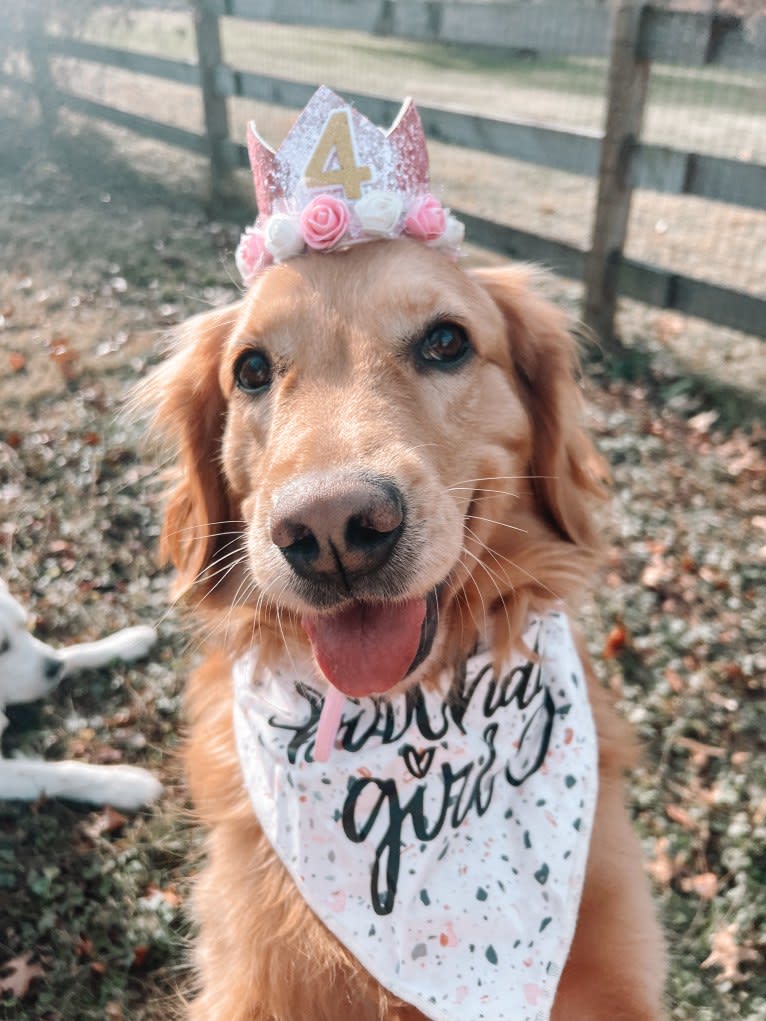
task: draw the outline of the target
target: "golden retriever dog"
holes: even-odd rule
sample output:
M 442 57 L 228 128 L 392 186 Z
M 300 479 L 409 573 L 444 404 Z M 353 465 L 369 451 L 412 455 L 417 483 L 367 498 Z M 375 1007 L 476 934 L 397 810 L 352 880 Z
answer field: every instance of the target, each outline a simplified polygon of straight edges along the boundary
M 157 428 L 177 450 L 178 474 L 167 505 L 161 551 L 177 568 L 178 590 L 209 626 L 210 654 L 188 685 L 187 775 L 194 806 L 209 834 L 206 863 L 195 888 L 198 988 L 188 1015 L 200 1021 L 412 1021 L 422 1018 L 552 1018 L 556 1021 L 652 1021 L 661 1017 L 664 952 L 623 796 L 623 775 L 634 759 L 634 745 L 579 648 L 598 740 L 598 792 L 576 926 L 550 1007 L 536 1014 L 534 989 L 525 989 L 527 1012 L 505 1013 L 502 994 L 488 1014 L 458 1005 L 466 990 L 430 1012 L 378 981 L 374 953 L 365 967 L 299 894 L 300 868 L 285 866 L 253 809 L 235 736 L 233 670 L 243 655 L 258 647 L 253 687 L 299 664 L 316 662 L 334 675 L 351 708 L 367 699 L 379 707 L 404 692 L 433 691 L 457 674 L 478 646 L 487 648 L 497 676 L 508 657 L 523 650 L 528 616 L 578 610 L 598 561 L 600 526 L 593 507 L 603 496 L 597 457 L 581 425 L 575 348 L 562 315 L 534 292 L 534 273 L 525 267 L 466 271 L 426 244 L 403 237 L 330 253 L 311 253 L 264 270 L 237 304 L 198 316 L 182 328 L 175 350 L 143 388 Z M 348 764 L 349 785 L 369 775 L 364 750 L 351 751 L 352 717 L 343 715 L 342 741 L 330 741 L 330 758 Z M 426 982 L 449 983 L 448 972 L 428 974 L 434 948 L 454 946 L 457 923 L 412 954 Z M 406 826 L 418 826 L 410 800 L 387 852 L 404 873 L 416 850 L 404 848 Z M 411 792 L 422 798 L 431 752 L 424 745 L 413 752 Z M 475 847 L 491 814 L 478 785 L 470 803 Z M 511 1001 L 517 980 L 491 945 L 486 953 Z M 293 780 L 280 786 L 277 807 L 289 815 L 303 795 Z M 310 769 L 317 718 L 313 713 L 301 752 L 301 766 Z M 370 824 L 391 790 L 379 779 Z M 513 827 L 512 808 L 497 821 L 498 832 Z M 455 785 L 457 774 L 442 766 L 441 781 Z M 359 850 L 358 869 L 369 877 L 370 863 Z M 381 921 L 387 912 L 384 892 L 377 910 Z M 311 680 L 321 698 L 321 670 Z

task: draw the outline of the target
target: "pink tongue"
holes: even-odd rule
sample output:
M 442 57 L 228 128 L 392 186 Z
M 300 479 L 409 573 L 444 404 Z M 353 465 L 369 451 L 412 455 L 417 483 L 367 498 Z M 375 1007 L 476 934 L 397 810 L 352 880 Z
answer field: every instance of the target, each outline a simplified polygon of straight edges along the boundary
M 388 605 L 355 604 L 349 608 L 328 616 L 304 617 L 302 624 L 309 637 L 317 663 L 327 680 L 347 696 L 358 697 L 387 691 L 403 679 L 417 652 L 426 606 L 425 599 L 414 599 L 405 603 Z

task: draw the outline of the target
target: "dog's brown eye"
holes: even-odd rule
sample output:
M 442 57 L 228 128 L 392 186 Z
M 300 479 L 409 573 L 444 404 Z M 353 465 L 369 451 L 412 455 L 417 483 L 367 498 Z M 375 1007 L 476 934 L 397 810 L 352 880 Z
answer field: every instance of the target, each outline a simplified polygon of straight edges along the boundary
M 253 394 L 264 390 L 270 385 L 272 378 L 272 372 L 271 365 L 267 357 L 262 351 L 250 350 L 241 355 L 235 364 L 234 375 L 237 386 L 246 393 Z
M 421 366 L 451 367 L 463 361 L 472 349 L 466 331 L 460 326 L 453 323 L 441 322 L 430 327 L 416 348 L 416 356 Z

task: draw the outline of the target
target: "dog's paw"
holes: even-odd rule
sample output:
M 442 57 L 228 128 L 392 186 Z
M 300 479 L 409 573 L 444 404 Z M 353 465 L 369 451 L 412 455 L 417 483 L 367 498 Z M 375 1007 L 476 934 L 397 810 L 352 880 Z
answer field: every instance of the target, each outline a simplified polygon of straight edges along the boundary
M 128 662 L 145 657 L 157 641 L 157 633 L 152 627 L 140 625 L 123 629 L 102 640 L 105 646 L 108 642 L 108 651 L 111 658 L 118 659 Z
M 155 776 L 143 768 L 126 765 L 114 765 L 108 767 L 108 774 L 104 774 L 100 779 L 98 800 L 115 808 L 132 811 L 153 803 L 159 798 L 162 792 L 162 784 Z

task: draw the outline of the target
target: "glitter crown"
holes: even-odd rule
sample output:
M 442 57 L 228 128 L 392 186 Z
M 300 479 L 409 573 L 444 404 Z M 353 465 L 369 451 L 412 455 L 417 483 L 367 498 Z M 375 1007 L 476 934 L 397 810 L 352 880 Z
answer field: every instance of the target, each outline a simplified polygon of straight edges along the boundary
M 259 217 L 242 235 L 236 253 L 237 264 L 246 286 L 271 262 L 282 262 L 310 250 L 324 252 L 341 250 L 356 244 L 405 234 L 457 256 L 463 237 L 463 225 L 430 193 L 426 142 L 420 118 L 412 99 L 406 99 L 390 130 L 386 134 L 327 87 L 321 85 L 301 113 L 277 152 L 259 136 L 253 121 L 248 126 L 248 147 Z

